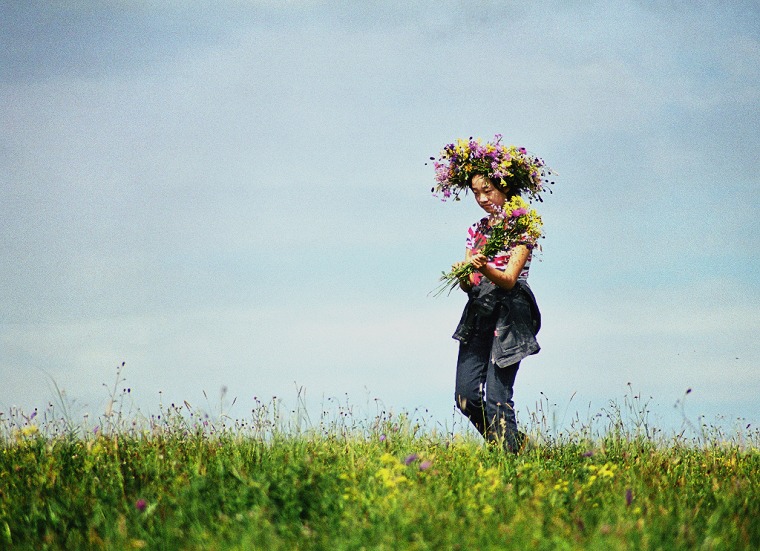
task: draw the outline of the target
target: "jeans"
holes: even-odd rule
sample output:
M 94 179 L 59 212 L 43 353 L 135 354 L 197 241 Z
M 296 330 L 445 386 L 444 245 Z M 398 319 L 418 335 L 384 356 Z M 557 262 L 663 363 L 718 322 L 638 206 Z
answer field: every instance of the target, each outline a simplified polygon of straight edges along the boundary
M 460 344 L 457 366 L 455 398 L 457 406 L 487 441 L 497 443 L 514 452 L 518 451 L 524 438 L 523 434 L 518 432 L 513 399 L 513 387 L 520 362 L 501 368 L 491 362 L 491 350 L 495 329 L 488 324 L 481 324 L 467 343 Z

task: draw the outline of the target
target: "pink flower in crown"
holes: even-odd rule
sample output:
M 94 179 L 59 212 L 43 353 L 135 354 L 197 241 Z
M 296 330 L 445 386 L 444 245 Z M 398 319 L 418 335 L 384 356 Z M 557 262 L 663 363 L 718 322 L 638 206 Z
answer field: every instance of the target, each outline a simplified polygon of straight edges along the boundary
M 519 208 L 512 211 L 511 216 L 513 218 L 518 218 L 528 213 L 528 212 L 527 208 Z

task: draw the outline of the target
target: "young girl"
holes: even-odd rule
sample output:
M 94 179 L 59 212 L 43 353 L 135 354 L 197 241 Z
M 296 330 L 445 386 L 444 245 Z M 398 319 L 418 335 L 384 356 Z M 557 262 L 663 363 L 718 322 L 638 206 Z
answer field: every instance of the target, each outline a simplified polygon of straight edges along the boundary
M 541 350 L 535 338 L 540 328 L 540 312 L 527 281 L 532 250 L 537 240 L 536 232 L 526 232 L 490 258 L 480 252 L 491 235 L 493 227 L 504 218 L 503 207 L 510 199 L 524 191 L 536 198 L 543 188 L 542 177 L 550 172 L 540 159 L 528 156 L 525 150 L 500 145 L 498 135 L 494 144 L 481 145 L 479 140 L 460 141 L 445 148 L 441 159 L 449 163 L 436 162 L 438 186 L 433 190 L 443 192 L 445 198 L 471 190 L 477 203 L 488 214 L 469 229 L 464 261 L 452 265 L 454 271 L 469 262 L 475 270 L 459 280 L 459 285 L 468 295 L 468 301 L 453 337 L 460 341 L 457 365 L 455 399 L 456 405 L 486 439 L 516 453 L 525 446 L 526 436 L 517 429 L 513 398 L 514 382 L 521 360 Z

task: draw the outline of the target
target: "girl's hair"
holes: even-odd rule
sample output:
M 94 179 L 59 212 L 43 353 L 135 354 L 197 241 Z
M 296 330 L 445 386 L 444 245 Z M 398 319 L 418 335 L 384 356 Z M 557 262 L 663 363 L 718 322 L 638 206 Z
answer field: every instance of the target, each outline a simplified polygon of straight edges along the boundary
M 512 187 L 507 185 L 507 186 L 502 185 L 501 181 L 488 176 L 484 174 L 473 174 L 468 178 L 468 182 L 467 184 L 470 189 L 472 188 L 472 182 L 474 177 L 480 176 L 487 180 L 492 186 L 506 195 L 507 200 L 511 200 L 513 197 L 521 195 L 520 191 L 516 190 Z

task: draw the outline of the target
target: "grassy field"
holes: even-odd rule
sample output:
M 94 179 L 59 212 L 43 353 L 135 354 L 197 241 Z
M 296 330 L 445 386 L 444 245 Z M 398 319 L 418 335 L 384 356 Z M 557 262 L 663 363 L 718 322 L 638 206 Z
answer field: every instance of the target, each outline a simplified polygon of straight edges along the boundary
M 518 456 L 508 455 L 464 432 L 432 430 L 410 415 L 381 414 L 361 422 L 342 410 L 315 423 L 282 424 L 275 402 L 255 409 L 248 420 L 212 419 L 184 404 L 163 408 L 157 417 L 128 416 L 110 409 L 102 418 L 76 423 L 49 410 L 27 414 L 14 410 L 0 416 L 0 549 L 352 549 L 759 549 L 760 543 L 760 455 L 757 433 L 727 436 L 716 434 L 687 438 L 683 434 L 666 437 L 647 426 L 645 417 L 623 420 L 614 408 L 600 429 L 581 428 L 549 439 L 540 420 L 527 427 L 534 445 Z

